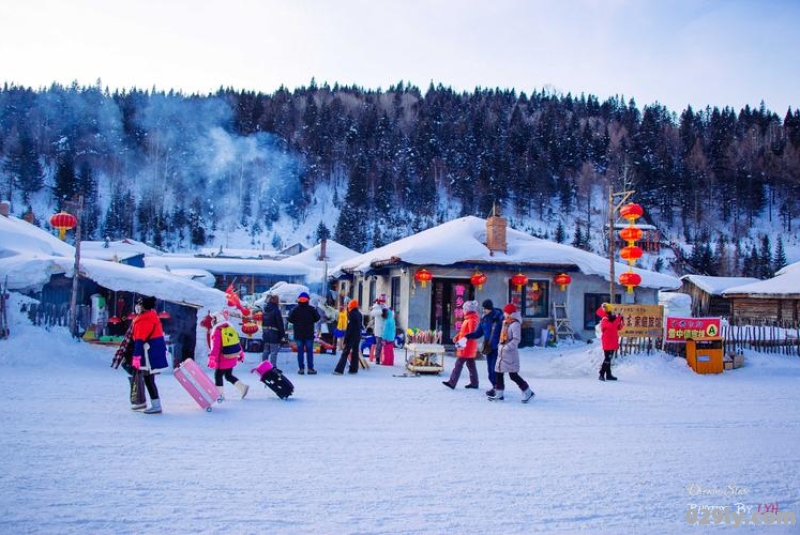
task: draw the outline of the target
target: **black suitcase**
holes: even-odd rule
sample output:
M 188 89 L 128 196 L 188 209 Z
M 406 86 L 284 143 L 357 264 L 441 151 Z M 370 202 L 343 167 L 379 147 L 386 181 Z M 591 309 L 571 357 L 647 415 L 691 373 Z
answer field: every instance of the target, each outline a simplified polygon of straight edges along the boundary
M 294 390 L 294 386 L 288 378 L 284 375 L 280 369 L 276 368 L 273 368 L 261 375 L 260 380 L 262 382 L 268 387 L 280 398 L 284 400 L 291 396 Z

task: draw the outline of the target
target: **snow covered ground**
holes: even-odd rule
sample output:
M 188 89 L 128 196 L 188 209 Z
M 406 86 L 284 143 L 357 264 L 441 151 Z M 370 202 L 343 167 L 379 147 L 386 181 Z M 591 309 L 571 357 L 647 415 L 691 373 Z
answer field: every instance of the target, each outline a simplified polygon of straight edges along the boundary
M 281 353 L 280 363 L 296 386 L 295 396 L 284 403 L 247 373 L 259 357 L 253 353 L 235 372 L 253 386 L 246 400 L 236 400 L 228 386 L 229 400 L 207 414 L 198 408 L 170 373 L 158 378 L 165 413 L 151 417 L 128 409 L 126 374 L 108 367 L 114 350 L 73 341 L 64 329 L 41 330 L 13 316 L 10 340 L 0 341 L 5 406 L 0 414 L 2 466 L 0 473 L 0 533 L 114 534 L 169 533 L 255 534 L 274 533 L 566 533 L 663 534 L 708 532 L 709 526 L 690 526 L 686 519 L 687 504 L 753 507 L 776 504 L 779 511 L 800 514 L 800 358 L 748 353 L 746 367 L 716 376 L 696 376 L 682 361 L 662 354 L 630 356 L 614 367 L 619 383 L 601 383 L 595 378 L 601 356 L 597 345 L 580 344 L 522 350 L 523 374 L 538 395 L 529 405 L 520 404 L 518 390 L 510 388 L 505 403 L 485 400 L 485 362 L 479 362 L 482 390 L 464 390 L 465 376 L 454 392 L 442 386 L 440 377 L 402 378 L 402 350 L 394 368 L 376 366 L 355 376 L 332 376 L 333 356 L 317 355 L 318 376 L 297 376 L 294 354 Z M 800 533 L 800 526 L 741 526 L 737 532 Z

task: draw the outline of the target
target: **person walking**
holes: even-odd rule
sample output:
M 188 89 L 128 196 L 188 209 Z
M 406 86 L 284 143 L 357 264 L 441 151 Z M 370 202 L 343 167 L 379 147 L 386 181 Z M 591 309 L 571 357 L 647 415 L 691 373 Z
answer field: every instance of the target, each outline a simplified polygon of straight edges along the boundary
M 519 374 L 520 365 L 518 348 L 521 338 L 521 317 L 513 303 L 508 303 L 503 307 L 504 317 L 498 349 L 498 355 L 496 365 L 496 380 L 493 391 L 487 399 L 500 401 L 504 400 L 504 373 L 509 373 L 509 378 L 519 387 L 523 394 L 522 402 L 527 404 L 535 395 L 527 383 Z
M 286 335 L 284 320 L 281 314 L 279 303 L 279 296 L 275 294 L 270 294 L 262 311 L 262 324 L 263 338 L 262 361 L 269 360 L 273 367 L 277 367 L 277 359 L 279 350 Z
M 242 399 L 248 394 L 249 386 L 233 375 L 233 368 L 240 362 L 244 362 L 244 354 L 238 333 L 230 324 L 226 313 L 221 311 L 212 316 L 211 347 L 208 360 L 208 367 L 215 370 L 215 383 L 222 399 L 225 399 L 223 378 L 233 385 L 239 392 Z
M 130 393 L 129 397 L 132 410 L 143 410 L 147 408 L 144 392 L 143 383 L 137 375 L 140 371 L 132 368 L 132 358 L 134 346 L 133 339 L 133 322 L 131 322 L 127 329 L 119 346 L 112 360 L 111 367 L 117 369 L 121 366 L 124 371 L 129 374 Z
M 489 395 L 493 394 L 494 385 L 496 381 L 496 374 L 495 369 L 497 358 L 498 346 L 504 318 L 503 310 L 494 307 L 493 301 L 489 299 L 485 299 L 482 303 L 483 315 L 476 329 L 464 337 L 469 340 L 483 337 L 483 342 L 479 351 L 485 356 L 487 363 L 487 371 L 489 382 L 491 389 L 485 393 Z
M 464 313 L 464 319 L 461 325 L 459 332 L 453 337 L 453 341 L 459 346 L 459 341 L 463 339 L 465 343 L 462 347 L 456 350 L 457 359 L 449 380 L 441 382 L 450 389 L 455 389 L 462 370 L 465 364 L 468 370 L 470 382 L 464 387 L 468 389 L 475 389 L 479 388 L 479 381 L 475 361 L 477 354 L 477 339 L 468 339 L 467 335 L 475 331 L 479 324 L 478 307 L 478 301 L 465 301 L 462 306 Z
M 604 354 L 604 359 L 599 372 L 599 381 L 616 381 L 617 379 L 611 372 L 611 361 L 619 347 L 619 331 L 624 327 L 624 319 L 622 315 L 615 314 L 612 303 L 603 303 L 596 313 L 601 319 L 600 325 L 601 335 L 601 344 Z
M 144 383 L 152 405 L 143 411 L 147 414 L 158 414 L 162 412 L 162 408 L 158 390 L 156 385 L 155 376 L 163 369 L 168 368 L 167 351 L 162 324 L 155 310 L 156 306 L 156 297 L 146 296 L 138 300 L 135 309 L 137 315 L 133 322 L 133 337 L 134 347 L 132 355 L 132 367 L 144 373 Z
M 294 327 L 294 337 L 297 347 L 298 373 L 302 375 L 306 373 L 306 362 L 308 366 L 308 374 L 312 375 L 317 373 L 314 367 L 314 347 L 315 325 L 322 318 L 316 308 L 311 306 L 309 302 L 310 298 L 308 292 L 301 292 L 297 299 L 297 305 L 291 310 L 287 319 Z
M 376 338 L 376 343 L 374 351 L 374 358 L 377 365 L 381 364 L 381 354 L 382 350 L 385 321 L 383 311 L 385 307 L 385 296 L 381 295 L 372 306 L 369 312 L 371 318 L 373 330 Z
M 353 299 L 347 304 L 348 316 L 347 326 L 344 337 L 344 345 L 339 359 L 333 373 L 335 375 L 342 375 L 348 359 L 350 358 L 349 373 L 354 374 L 358 373 L 360 361 L 358 352 L 361 338 L 361 330 L 363 323 L 363 317 L 359 309 L 359 304 L 357 300 Z

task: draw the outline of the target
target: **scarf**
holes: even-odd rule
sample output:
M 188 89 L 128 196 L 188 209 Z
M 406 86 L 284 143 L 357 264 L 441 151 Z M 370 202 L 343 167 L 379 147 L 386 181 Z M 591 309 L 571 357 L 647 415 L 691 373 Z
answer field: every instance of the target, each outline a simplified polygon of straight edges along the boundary
M 517 321 L 515 318 L 508 318 L 504 319 L 502 328 L 500 336 L 500 343 L 505 344 L 508 339 L 508 329 L 511 324 Z

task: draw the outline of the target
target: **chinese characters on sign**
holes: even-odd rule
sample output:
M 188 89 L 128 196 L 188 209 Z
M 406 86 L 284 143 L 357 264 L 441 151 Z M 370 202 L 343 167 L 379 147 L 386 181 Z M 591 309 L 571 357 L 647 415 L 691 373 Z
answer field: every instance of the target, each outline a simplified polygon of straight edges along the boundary
M 688 339 L 701 340 L 706 340 L 716 338 L 721 335 L 720 318 L 682 318 L 668 317 L 666 329 L 666 342 L 680 342 Z
M 619 304 L 615 306 L 615 311 L 623 316 L 624 320 L 624 327 L 620 332 L 620 336 L 625 337 L 640 337 L 661 338 L 664 332 L 663 319 L 663 306 L 659 305 L 641 305 L 635 304 L 627 305 Z

